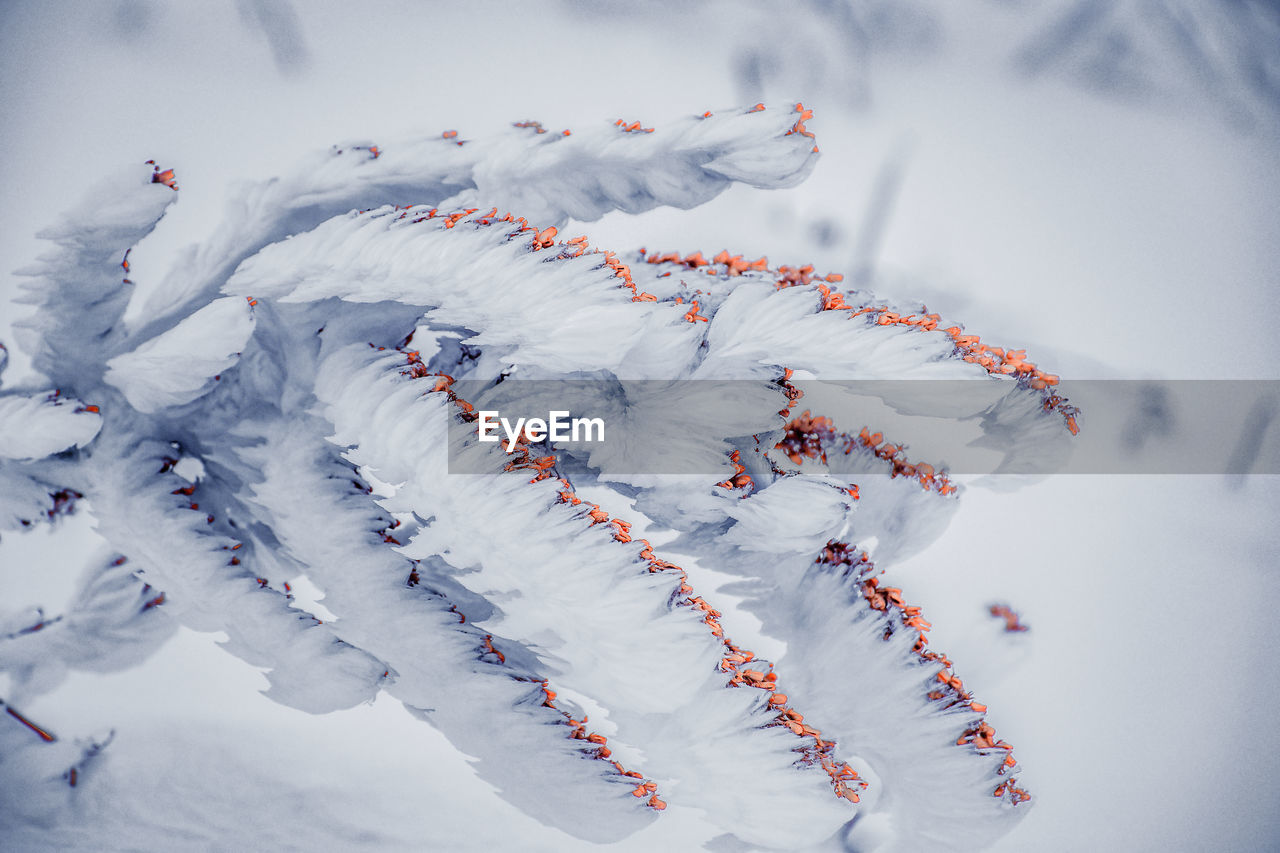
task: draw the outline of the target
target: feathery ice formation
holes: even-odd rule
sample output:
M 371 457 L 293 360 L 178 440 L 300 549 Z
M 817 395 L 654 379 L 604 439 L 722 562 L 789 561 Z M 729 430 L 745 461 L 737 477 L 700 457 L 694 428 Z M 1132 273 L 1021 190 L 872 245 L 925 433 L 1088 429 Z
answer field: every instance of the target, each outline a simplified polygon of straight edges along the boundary
M 704 203 L 735 181 L 767 189 L 802 181 L 818 154 L 803 105 L 757 106 L 648 125 L 633 120 L 559 133 L 527 120 L 495 139 L 469 140 L 455 131 L 398 146 L 356 142 L 310 159 L 294 174 L 245 189 L 225 223 L 160 281 L 136 287 L 129 255 L 178 195 L 175 172 L 149 163 L 102 186 L 46 235 L 56 249 L 33 268 L 24 343 L 48 386 L 0 390 L 0 523 L 6 530 L 55 521 L 85 498 L 113 553 L 90 566 L 67 612 L 48 619 L 38 608 L 0 614 L 0 662 L 20 703 L 52 688 L 70 667 L 130 667 L 163 643 L 175 623 L 228 634 L 227 650 L 266 671 L 271 699 L 314 714 L 354 706 L 385 691 L 448 737 L 505 799 L 546 823 L 594 843 L 626 838 L 673 807 L 697 807 L 721 832 L 769 849 L 886 841 L 885 850 L 972 849 L 1008 831 L 1030 796 L 1015 783 L 1016 763 L 944 656 L 928 649 L 924 616 L 874 570 L 865 545 L 884 566 L 938 535 L 960 495 L 943 466 L 913 461 L 879 434 L 805 411 L 794 379 L 969 378 L 994 383 L 991 408 L 968 411 L 1024 455 L 1077 423 L 1053 376 L 922 309 L 912 313 L 811 270 L 721 254 L 620 255 L 560 234 L 568 220 Z M 521 440 L 510 453 L 448 427 L 475 422 L 476 402 L 457 393 L 457 382 L 528 379 L 757 379 L 752 408 L 735 423 L 699 425 L 712 474 L 606 477 L 592 453 Z M 39 808 L 54 815 L 105 741 L 62 752 L 55 737 L 6 704 L 1 778 L 45 786 Z M 770 661 L 730 639 L 720 609 L 624 517 L 627 505 L 680 537 L 671 548 L 743 581 L 746 608 L 787 651 Z M 331 621 L 309 612 L 291 593 L 299 576 L 321 588 Z M 586 486 L 611 494 L 623 511 L 581 497 Z M 483 474 L 449 475 L 450 454 Z M 645 399 L 624 401 L 625 417 L 644 418 Z

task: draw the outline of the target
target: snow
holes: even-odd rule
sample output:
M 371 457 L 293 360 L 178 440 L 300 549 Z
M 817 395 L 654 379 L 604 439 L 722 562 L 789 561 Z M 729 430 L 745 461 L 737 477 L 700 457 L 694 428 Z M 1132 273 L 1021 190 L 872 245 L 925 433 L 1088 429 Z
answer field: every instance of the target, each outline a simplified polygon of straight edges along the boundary
M 1254 116 L 1250 127 L 1223 119 L 1215 87 L 1190 96 L 1168 47 L 1143 48 L 1165 85 L 1147 102 L 1112 99 L 1045 69 L 1028 81 L 1010 71 L 1012 47 L 1066 5 L 972 4 L 928 12 L 931 52 L 845 50 L 840 29 L 798 19 L 794 27 L 733 25 L 723 3 L 688 15 L 562 5 L 519 14 L 504 6 L 387 6 L 374 15 L 337 3 L 298 4 L 300 51 L 271 54 L 229 7 L 198 8 L 136 1 L 74 11 L 15 2 L 2 13 L 0 64 L 6 87 L 0 177 L 12 200 L 0 213 L 4 255 L 23 265 L 43 251 L 32 237 L 103 173 L 153 157 L 180 169 L 181 199 L 132 256 L 137 287 L 128 320 L 140 327 L 178 306 L 221 266 L 187 268 L 181 247 L 206 237 L 232 180 L 290 173 L 295 156 L 356 135 L 407 139 L 457 127 L 476 139 L 532 112 L 553 130 L 631 115 L 654 120 L 768 98 L 815 98 L 821 158 L 807 182 L 792 190 L 730 189 L 698 210 L 619 215 L 561 229 L 611 248 L 738 250 L 848 273 L 871 263 L 876 290 L 904 299 L 916 297 L 1068 377 L 1275 377 L 1280 172 L 1271 107 L 1233 84 L 1230 97 Z M 1026 819 L 994 849 L 1261 850 L 1280 836 L 1270 799 L 1277 687 L 1265 677 L 1280 646 L 1275 620 L 1275 479 L 1053 477 L 1010 494 L 967 487 L 946 532 L 890 571 L 935 624 L 932 643 L 947 652 L 1013 744 L 1036 800 Z M 322 716 L 299 715 L 256 694 L 268 682 L 254 667 L 217 649 L 214 635 L 184 630 L 142 667 L 113 675 L 72 672 L 60 688 L 22 709 L 61 734 L 117 730 L 76 817 L 59 827 L 5 826 L 5 841 L 16 849 L 126 849 L 173 844 L 371 849 L 575 849 L 578 842 L 509 806 L 446 739 L 387 699 Z M 76 527 L 83 555 L 53 552 L 41 533 L 5 536 L 0 548 L 0 609 L 59 608 L 95 543 Z M 675 807 L 617 849 L 695 849 L 719 833 L 698 810 Z M 763 48 L 821 37 L 816 47 L 768 51 L 780 67 L 749 93 L 730 73 L 744 50 L 725 30 Z M 901 172 L 872 260 L 850 250 L 879 214 L 867 202 L 891 163 Z M 13 349 L 5 385 L 23 381 L 32 355 L 14 346 L 7 327 L 24 316 L 6 279 L 0 335 Z M 1023 638 L 992 631 L 984 607 L 994 598 L 1014 602 L 1033 630 Z M 1107 16 L 1131 35 L 1144 21 L 1131 12 Z M 30 456 L 63 439 L 43 433 Z
M 0 457 L 12 460 L 39 459 L 70 448 L 86 446 L 97 434 L 101 424 L 101 416 L 70 399 L 46 399 L 44 394 L 34 397 L 16 394 L 0 395 Z
M 133 407 L 142 413 L 153 413 L 159 410 L 192 402 L 210 390 L 220 374 L 237 363 L 239 354 L 253 333 L 254 325 L 251 306 L 245 299 L 227 297 L 208 304 L 180 322 L 170 330 L 148 341 L 136 349 L 107 361 L 106 382 L 120 389 Z

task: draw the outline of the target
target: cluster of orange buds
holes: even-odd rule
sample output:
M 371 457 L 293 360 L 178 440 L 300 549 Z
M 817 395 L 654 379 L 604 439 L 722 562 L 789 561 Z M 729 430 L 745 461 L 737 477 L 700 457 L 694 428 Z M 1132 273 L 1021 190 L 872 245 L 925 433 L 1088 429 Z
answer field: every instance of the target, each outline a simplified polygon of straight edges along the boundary
M 724 641 L 727 651 L 723 656 L 718 666 L 724 673 L 737 673 L 740 666 L 754 660 L 755 656 L 753 652 L 741 649 L 730 641 Z
M 719 665 L 721 671 L 731 676 L 728 683 L 734 686 L 750 686 L 770 690 L 769 707 L 778 713 L 770 725 L 784 726 L 798 736 L 812 739 L 809 743 L 797 749 L 806 763 L 819 762 L 831 778 L 836 794 L 856 803 L 859 799 L 857 791 L 867 786 L 853 769 L 844 763 L 835 761 L 831 756 L 835 746 L 834 742 L 821 740 L 819 731 L 803 723 L 803 716 L 789 706 L 787 694 L 776 690 L 776 677 L 770 664 L 768 673 L 740 668 L 745 664 L 756 659 L 754 654 L 735 645 L 727 638 L 719 620 L 722 614 L 694 592 L 688 581 L 687 573 L 680 566 L 657 558 L 648 540 L 638 540 L 643 547 L 638 555 L 648 564 L 649 573 L 669 572 L 677 574 L 680 579 L 679 595 L 685 597 L 676 599 L 675 605 L 693 608 L 703 613 L 702 621 L 726 648 Z M 598 524 L 616 524 L 619 520 L 613 519 L 597 505 L 578 498 L 569 480 L 560 478 L 562 488 L 558 493 L 558 502 L 574 506 L 584 505 L 591 508 L 587 514 L 591 526 Z M 631 525 L 624 522 L 618 533 L 628 534 Z M 614 539 L 624 542 L 632 541 L 630 535 L 620 538 L 616 533 Z
M 632 291 L 632 302 L 657 302 L 655 295 L 637 290 L 629 265 L 620 260 L 614 252 L 590 249 L 586 235 L 561 242 L 556 241 L 558 231 L 555 226 L 539 229 L 531 225 L 522 217 L 515 217 L 509 212 L 501 217 L 497 217 L 497 208 L 491 208 L 490 212 L 472 220 L 475 224 L 484 226 L 504 222 L 514 223 L 517 227 L 512 235 L 530 231 L 535 233 L 530 247 L 534 251 L 560 246 L 562 257 L 578 257 L 591 253 L 604 255 L 603 265 L 609 267 L 622 282 L 620 286 Z M 730 257 L 726 251 L 721 253 L 712 261 L 707 261 L 698 252 L 683 259 L 676 253 L 648 258 L 649 263 L 673 262 L 695 268 L 713 263 L 723 265 L 728 276 L 739 275 L 746 271 L 767 270 L 767 259 L 763 257 L 754 261 L 744 261 L 741 255 Z M 452 228 L 479 209 L 473 208 L 456 211 L 443 217 L 445 228 Z M 683 317 L 690 323 L 708 322 L 709 318 L 700 313 L 700 307 L 695 300 Z M 432 208 L 412 219 L 414 223 L 435 220 L 439 215 L 438 208 Z M 415 210 L 412 206 L 404 207 L 399 218 L 406 218 Z M 677 296 L 676 303 L 683 304 L 683 298 Z M 718 274 L 716 270 L 708 269 L 708 274 Z
M 516 122 L 511 126 L 518 128 L 529 128 L 534 129 L 537 134 L 542 134 L 547 132 L 540 122 L 532 120 L 526 120 L 524 121 Z
M 978 335 L 966 335 L 960 326 L 951 326 L 942 330 L 953 339 L 957 351 L 965 362 L 979 365 L 992 375 L 1010 375 L 1037 391 L 1046 391 L 1059 383 L 1060 377 L 1041 370 L 1033 363 L 1026 361 L 1026 351 L 1009 349 L 982 344 Z M 926 313 L 927 309 L 922 305 L 922 313 L 903 315 L 883 308 L 865 307 L 853 312 L 853 316 L 872 314 L 877 325 L 908 325 L 931 331 L 938 329 L 941 319 L 939 315 Z M 1045 399 L 1044 410 L 1060 412 L 1069 430 L 1073 435 L 1078 434 L 1078 409 L 1068 405 L 1065 399 L 1051 392 Z
M 423 378 L 432 375 L 426 365 L 421 361 L 420 352 L 415 350 L 406 353 L 408 368 L 401 371 L 401 375 L 411 376 L 415 378 Z M 440 387 L 433 390 L 443 390 Z
M 824 465 L 827 461 L 824 443 L 831 441 L 835 434 L 833 421 L 829 418 L 820 416 L 811 416 L 811 411 L 807 410 L 786 425 L 786 431 L 782 439 L 775 445 L 775 449 L 782 450 L 789 459 L 797 465 L 801 464 L 804 458 L 819 459 Z
M 624 285 L 635 294 L 636 288 L 632 278 L 630 267 L 618 259 L 616 255 L 613 251 L 605 251 L 603 264 L 611 269 L 616 277 L 623 279 Z
M 874 315 L 873 319 L 876 325 L 892 325 L 896 324 L 922 328 L 926 331 L 933 331 L 937 329 L 941 319 L 940 315 L 927 313 L 927 306 L 922 306 L 922 313 L 918 315 L 914 314 L 903 315 L 898 312 L 889 311 L 887 307 L 864 306 L 852 312 L 851 317 L 860 316 L 866 314 Z
M 589 252 L 587 236 L 581 236 L 562 242 L 557 242 L 558 229 L 553 225 L 542 230 L 532 225 L 523 217 L 517 217 L 508 212 L 499 218 L 497 208 L 493 207 L 486 213 L 470 221 L 476 225 L 485 227 L 501 223 L 510 223 L 516 226 L 509 236 L 515 236 L 527 232 L 534 232 L 530 248 L 532 252 L 559 246 L 561 258 L 579 257 Z M 613 252 L 605 252 L 605 265 L 613 269 L 616 275 L 623 279 L 623 285 L 633 292 L 633 301 L 657 301 L 652 295 L 637 293 L 628 268 L 619 262 Z M 449 230 L 479 209 L 471 208 L 456 211 L 443 217 L 444 227 Z M 416 223 L 434 220 L 440 215 L 437 207 L 415 216 L 412 222 Z M 416 209 L 411 205 L 402 208 L 398 219 L 403 219 L 415 213 Z
M 643 774 L 628 770 L 616 760 L 610 762 L 620 775 L 631 779 L 640 780 L 632 792 L 633 796 L 640 798 L 648 798 L 646 804 L 658 811 L 666 809 L 666 803 L 656 796 L 657 784 L 644 778 Z M 588 719 L 585 715 L 581 721 L 569 718 L 569 723 L 572 728 L 571 737 L 578 740 L 584 740 L 600 746 L 594 753 L 597 758 L 608 759 L 612 753 L 607 746 L 607 738 L 602 735 L 589 733 L 585 727 Z
M 836 432 L 832 420 L 826 417 L 813 416 L 807 409 L 801 416 L 787 423 L 785 437 L 774 447 L 781 450 L 798 466 L 806 457 L 827 463 L 827 448 L 841 449 L 847 456 L 860 447 L 870 450 L 874 455 L 892 466 L 891 476 L 915 478 L 926 491 L 935 490 L 945 496 L 955 492 L 959 489 L 951 483 L 945 471 L 939 471 L 927 463 L 911 463 L 906 460 L 904 446 L 886 443 L 881 432 L 871 434 L 865 426 L 856 437 L 844 432 Z
M 632 524 L 621 519 L 611 518 L 608 513 L 596 504 L 584 501 L 576 496 L 569 481 L 563 477 L 558 480 L 563 487 L 558 493 L 558 502 L 576 506 L 584 504 L 590 508 L 587 512 L 587 516 L 590 520 L 590 526 L 605 524 L 615 529 L 613 535 L 614 540 L 625 544 L 633 541 L 630 532 Z
M 944 655 L 928 649 L 926 632 L 933 626 L 922 616 L 921 608 L 907 605 L 901 589 L 881 586 L 877 577 L 873 576 L 876 568 L 864 552 L 858 553 L 851 544 L 832 540 L 814 562 L 823 565 L 841 566 L 857 572 L 862 581 L 859 586 L 862 595 L 872 609 L 897 618 L 897 625 L 914 630 L 918 636 L 912 650 L 921 660 L 943 666 L 935 675 L 936 685 L 926 694 L 929 701 L 945 703 L 944 707 L 964 706 L 979 714 L 986 714 L 988 707 L 974 700 L 972 694 L 964 689 L 963 681 L 954 673 L 952 661 Z M 971 745 L 979 750 L 1000 749 L 1008 753 L 996 774 L 1002 776 L 1014 769 L 1017 763 L 1012 754 L 1012 747 L 1005 741 L 996 739 L 994 729 L 981 718 L 978 724 L 962 733 L 956 742 L 957 746 Z M 1016 778 L 1009 778 L 996 789 L 994 795 L 998 797 L 1007 795 L 1013 805 L 1030 800 L 1032 796 L 1023 789 L 1015 787 Z M 886 629 L 884 636 L 887 641 L 894 634 L 895 626 L 892 622 Z
M 415 217 L 412 221 L 418 223 L 434 219 L 438 212 L 438 208 L 433 207 L 421 215 Z M 401 208 L 398 204 L 395 208 L 404 210 L 396 219 L 402 220 L 408 216 L 415 210 L 415 205 L 408 205 Z
M 933 627 L 922 615 L 921 607 L 905 605 L 901 589 L 892 587 L 880 587 L 878 577 L 869 577 L 863 582 L 861 589 L 864 597 L 872 609 L 884 612 L 894 609 L 898 612 L 902 624 L 919 632 L 919 647 L 923 648 L 927 641 L 926 633 Z M 955 678 L 955 686 L 959 687 L 960 681 Z
M 753 261 L 746 261 L 741 255 L 730 256 L 727 250 L 723 250 L 712 259 L 711 263 L 725 266 L 725 274 L 732 277 L 737 276 L 749 271 L 764 271 L 768 269 L 768 262 L 767 257 L 763 256 Z
M 478 208 L 459 210 L 441 217 L 447 229 L 453 228 L 464 218 L 475 212 Z M 477 224 L 488 226 L 494 221 L 515 221 L 509 212 L 502 220 L 496 220 L 497 208 L 492 208 L 490 213 L 473 221 Z M 418 215 L 411 222 L 416 223 L 434 220 L 439 216 L 440 212 L 438 208 L 433 207 Z M 397 205 L 395 209 L 402 211 L 397 219 L 402 221 L 412 213 L 422 210 L 421 208 L 413 205 L 402 206 Z M 527 227 L 521 227 L 518 231 L 531 230 Z M 521 224 L 527 225 L 522 218 Z
M 639 291 L 634 283 L 630 267 L 617 258 L 616 254 L 612 251 L 603 251 L 604 260 L 603 264 L 611 269 L 616 277 L 622 280 L 622 286 L 632 292 L 632 302 L 656 302 L 657 298 L 651 294 Z
M 678 252 L 671 252 L 664 254 L 655 253 L 644 257 L 646 263 L 655 265 L 667 263 L 683 265 L 691 269 L 707 266 L 710 262 L 705 259 L 700 251 L 683 258 Z M 640 254 L 644 254 L 643 248 Z
M 770 663 L 767 670 L 745 668 L 746 664 L 755 660 L 755 655 L 724 639 L 727 650 L 720 663 L 721 670 L 732 675 L 729 684 L 750 687 L 769 691 L 768 707 L 778 714 L 769 725 L 786 728 L 798 737 L 804 738 L 809 742 L 795 750 L 801 754 L 801 762 L 807 764 L 818 763 L 829 776 L 836 795 L 855 803 L 860 802 L 860 791 L 866 788 L 867 784 L 848 763 L 835 761 L 833 755 L 835 743 L 822 738 L 821 731 L 804 722 L 804 716 L 789 705 L 789 697 L 778 689 L 777 678 Z
M 718 620 L 723 614 L 715 609 L 700 596 L 690 596 L 687 600 L 688 605 L 704 613 L 703 621 L 710 629 L 713 635 L 723 638 L 724 632 Z
M 458 139 L 458 131 L 450 129 L 442 132 L 442 139 L 454 141 L 456 145 L 460 146 L 464 145 L 464 140 Z
M 798 286 L 806 286 L 817 281 L 832 284 L 843 281 L 843 276 L 835 273 L 819 276 L 814 275 L 814 266 L 810 264 L 797 267 L 782 265 L 775 271 L 778 276 L 775 286 L 780 289 Z
M 1031 794 L 1024 789 L 1015 786 L 1016 779 L 1012 778 L 1007 781 L 999 785 L 993 792 L 993 796 L 999 798 L 1004 798 L 1013 805 L 1018 805 L 1031 799 Z
M 1017 766 L 1017 762 L 1012 753 L 1012 746 L 1002 740 L 997 739 L 995 730 L 982 719 L 977 725 L 965 730 L 957 740 L 955 745 L 962 746 L 969 745 L 978 750 L 1002 750 L 1007 754 L 996 774 L 1003 776 L 1015 770 Z M 993 797 L 1005 799 L 1009 804 L 1016 806 L 1033 798 L 1026 789 L 1017 786 L 1017 778 L 1012 776 L 997 785 L 992 793 Z M 985 707 L 971 702 L 972 705 L 985 711 Z
M 1057 411 L 1062 415 L 1067 426 L 1072 435 L 1077 435 L 1079 430 L 1078 424 L 1076 419 L 1079 414 L 1079 409 L 1068 404 L 1067 399 L 1056 393 L 1050 392 L 1044 397 L 1043 408 L 1045 412 Z
M 520 470 L 532 471 L 535 475 L 528 481 L 532 483 L 551 478 L 554 474 L 556 459 L 554 455 L 535 457 L 531 455 L 523 435 L 518 437 L 513 448 L 510 452 L 514 458 L 503 466 L 503 471 L 510 472 Z
M 681 596 L 687 596 L 693 594 L 693 588 L 689 585 L 687 573 L 680 566 L 658 558 L 654 553 L 650 544 L 646 539 L 637 540 L 642 546 L 639 557 L 647 563 L 647 570 L 651 573 L 673 573 L 680 579 L 680 584 L 676 593 Z
M 1013 748 L 1003 740 L 997 740 L 994 728 L 984 721 L 967 730 L 956 741 L 956 745 L 973 745 L 980 749 L 1000 749 L 1009 751 Z
M 434 379 L 433 387 L 426 393 L 444 392 L 450 401 L 454 403 L 459 409 L 459 417 L 468 422 L 476 420 L 474 408 L 469 402 L 458 397 L 453 388 L 454 378 L 446 373 L 431 373 L 421 361 L 419 351 L 406 352 L 408 368 L 400 371 L 400 375 L 416 378 L 430 378 Z
M 734 469 L 733 475 L 728 479 L 716 484 L 717 487 L 728 489 L 745 489 L 744 497 L 754 489 L 753 477 L 746 473 L 746 467 L 742 464 L 740 451 L 734 449 L 729 457 Z
M 792 410 L 798 405 L 798 401 L 804 396 L 804 392 L 789 381 L 795 373 L 789 368 L 784 368 L 782 377 L 773 382 L 778 385 L 783 389 L 788 401 L 787 406 L 777 412 L 780 417 L 789 417 Z
M 795 103 L 795 112 L 801 114 L 793 126 L 785 135 L 799 134 L 810 138 L 814 138 L 814 134 L 808 131 L 804 123 L 813 117 L 813 110 L 805 108 L 802 103 Z
M 776 271 L 779 277 L 775 283 L 778 290 L 792 287 L 813 285 L 823 298 L 822 310 L 849 310 L 850 306 L 846 304 L 843 294 L 828 286 L 842 282 L 844 277 L 840 274 L 832 273 L 820 277 L 814 275 L 814 265 L 805 265 L 798 267 L 783 265 Z
M 683 316 L 684 320 L 691 323 L 702 322 L 709 322 L 709 318 L 699 313 L 699 303 L 696 299 L 691 301 L 691 307 Z M 683 297 L 676 297 L 675 304 L 683 304 Z
M 824 565 L 847 567 L 857 567 L 858 571 L 862 572 L 865 565 L 869 564 L 869 557 L 865 552 L 848 543 L 836 540 L 830 540 L 824 547 L 823 552 L 816 558 L 815 562 Z
M 457 223 L 477 210 L 476 208 L 472 208 L 454 212 L 444 217 L 444 228 L 449 229 L 455 227 Z
M 771 690 L 776 686 L 777 676 L 772 670 L 772 664 L 768 672 L 749 669 L 735 669 L 731 670 L 734 674 L 729 683 L 741 686 L 748 686 Z M 777 704 L 783 704 L 786 698 L 784 694 Z
M 1004 619 L 1006 632 L 1025 632 L 1029 630 L 1029 627 L 1021 622 L 1019 614 L 1012 610 L 1008 605 L 999 603 L 990 605 L 988 611 L 991 616 Z
M 555 244 L 555 240 L 558 230 L 555 226 L 549 226 L 542 230 L 536 231 L 533 241 L 532 247 L 533 251 L 549 248 Z
M 459 210 L 441 217 L 446 229 L 452 229 L 463 219 L 475 212 L 478 208 Z M 411 222 L 418 223 L 436 219 L 439 214 L 439 209 L 434 207 L 414 218 Z M 398 219 L 404 219 L 415 209 L 412 205 L 404 208 Z M 508 221 L 514 221 L 508 213 Z M 487 220 L 480 223 L 488 226 Z M 492 212 L 496 215 L 496 207 Z M 529 230 L 527 227 L 519 230 Z
M 558 493 L 558 503 L 566 503 L 572 506 L 577 506 L 583 503 L 581 499 L 577 497 L 569 481 L 564 478 L 560 478 L 559 481 L 563 487 Z
M 384 543 L 399 546 L 403 544 L 390 532 L 401 526 L 401 521 L 396 519 L 378 532 L 381 538 Z
M 613 535 L 615 540 L 624 544 L 632 541 L 630 534 L 631 524 L 623 520 L 614 518 L 607 522 L 616 529 Z
M 498 650 L 494 646 L 492 642 L 492 635 L 485 635 L 481 644 L 484 654 L 491 655 L 497 659 L 499 663 L 505 664 L 505 656 Z
M 660 811 L 666 808 L 666 803 L 657 797 L 657 783 L 647 780 L 639 773 L 627 770 L 623 765 L 614 760 L 610 760 L 612 752 L 607 745 L 607 738 L 603 735 L 589 732 L 586 726 L 588 719 L 585 715 L 582 720 L 577 720 L 556 706 L 555 701 L 557 693 L 551 690 L 547 681 L 543 680 L 541 684 L 544 696 L 543 706 L 560 712 L 565 718 L 570 728 L 570 738 L 594 744 L 597 748 L 588 753 L 597 760 L 607 761 L 621 776 L 641 781 L 632 792 L 636 797 L 647 797 L 646 805 L 655 810 Z
M 677 251 L 663 254 L 654 253 L 645 257 L 645 261 L 650 264 L 675 264 L 694 270 L 705 267 L 707 275 L 717 275 L 738 276 L 750 271 L 764 271 L 768 269 L 768 259 L 763 256 L 753 261 L 748 261 L 741 255 L 730 255 L 726 249 L 709 260 L 699 251 L 683 257 Z M 722 266 L 723 270 L 711 269 L 712 265 Z
M 813 732 L 813 737 L 817 744 L 816 751 L 817 760 L 831 779 L 836 795 L 857 804 L 860 800 L 860 792 L 869 786 L 846 762 L 838 762 L 830 756 L 829 742 L 823 741 L 817 731 L 802 725 L 802 733 Z M 795 713 L 787 709 L 782 713 L 787 714 Z M 797 713 L 796 718 L 802 719 Z
M 644 128 L 639 121 L 628 124 L 624 119 L 617 119 L 614 124 L 624 132 L 633 133 L 637 132 L 642 133 L 650 133 L 654 132 L 654 128 Z
M 846 454 L 850 453 L 855 445 L 871 450 L 877 458 L 887 462 L 892 466 L 891 477 L 905 477 L 916 479 L 925 491 L 934 490 L 945 496 L 956 492 L 959 488 L 952 484 L 946 472 L 936 470 L 934 466 L 928 463 L 911 463 L 907 461 L 904 446 L 885 442 L 881 432 L 871 433 L 864 426 L 856 438 L 850 438 L 846 433 L 840 437 L 846 445 Z
M 147 160 L 144 164 L 153 166 L 153 173 L 150 180 L 151 183 L 160 183 L 175 191 L 178 190 L 176 179 L 175 172 L 172 168 L 161 170 L 154 160 Z
M 271 583 L 269 579 L 262 577 L 255 577 L 254 580 L 260 589 L 267 589 L 271 588 Z M 287 581 L 282 583 L 282 586 L 286 599 L 292 601 L 294 598 L 291 591 L 291 586 Z M 243 543 L 237 543 L 237 548 Z
M 815 285 L 816 290 L 820 293 L 823 299 L 822 311 L 837 310 L 844 310 L 850 308 L 845 301 L 842 293 L 835 291 L 820 282 Z M 827 276 L 828 281 L 834 278 L 837 282 L 841 277 L 836 274 L 832 274 Z

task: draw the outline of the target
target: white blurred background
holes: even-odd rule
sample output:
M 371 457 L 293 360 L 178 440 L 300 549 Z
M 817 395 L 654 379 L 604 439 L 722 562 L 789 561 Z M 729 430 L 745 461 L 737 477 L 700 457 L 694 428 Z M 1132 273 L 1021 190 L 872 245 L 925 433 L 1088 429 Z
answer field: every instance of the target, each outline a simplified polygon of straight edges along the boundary
M 971 0 L 967 2 L 451 3 L 99 0 L 5 0 L 0 6 L 0 338 L 14 351 L 16 269 L 43 251 L 34 235 L 112 166 L 151 159 L 176 168 L 182 193 L 168 217 L 130 258 L 140 290 L 161 279 L 177 249 L 209 232 L 233 182 L 282 174 L 299 153 L 354 138 L 385 142 L 454 129 L 471 138 L 526 118 L 558 130 L 625 118 L 660 127 L 663 119 L 759 101 L 810 105 L 823 158 L 806 184 L 774 193 L 735 187 L 707 206 L 571 226 L 602 247 L 740 253 L 837 272 L 899 300 L 914 299 L 1070 378 L 1280 378 L 1280 13 L 1273 4 L 1238 0 Z M 894 575 L 935 626 L 932 636 L 1017 750 L 1036 804 L 1000 851 L 1280 850 L 1274 762 L 1280 760 L 1277 608 L 1280 604 L 1280 478 L 1060 476 L 1010 493 L 970 488 L 948 533 Z M 204 636 L 184 631 L 144 667 L 111 677 L 80 674 L 24 710 L 57 732 L 118 731 L 109 759 L 69 822 L 0 839 L 0 849 L 579 849 L 579 843 L 508 808 L 439 736 L 388 701 L 322 718 L 295 713 L 256 694 L 266 680 Z M 0 540 L 0 610 L 38 603 L 56 613 L 95 538 L 83 513 L 58 528 Z M 694 850 L 715 834 L 691 811 L 674 810 L 618 850 Z M 991 600 L 1009 600 L 1032 628 L 1014 644 L 984 612 Z M 21 382 L 27 368 L 19 350 L 5 379 Z

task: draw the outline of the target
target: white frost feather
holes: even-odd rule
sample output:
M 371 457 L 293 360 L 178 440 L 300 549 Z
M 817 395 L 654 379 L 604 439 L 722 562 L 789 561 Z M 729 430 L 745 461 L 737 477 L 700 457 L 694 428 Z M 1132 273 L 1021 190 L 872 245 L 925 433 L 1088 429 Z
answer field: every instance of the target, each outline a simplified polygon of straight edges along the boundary
M 619 544 L 607 525 L 591 526 L 582 508 L 558 502 L 555 481 L 530 484 L 522 472 L 450 476 L 446 472 L 444 429 L 453 408 L 443 393 L 423 394 L 423 385 L 399 376 L 400 358 L 361 355 L 359 350 L 335 353 L 321 370 L 316 389 L 336 427 L 339 443 L 355 445 L 353 459 L 374 469 L 380 478 L 404 484 L 388 505 L 433 521 L 404 551 L 419 559 L 437 555 L 465 571 L 456 580 L 502 607 L 493 629 L 530 644 L 562 685 L 601 703 L 619 727 L 619 739 L 643 751 L 642 771 L 671 786 L 672 800 L 700 808 L 717 824 L 757 843 L 784 848 L 825 839 L 852 816 L 854 810 L 833 795 L 828 780 L 819 769 L 796 767 L 796 739 L 784 730 L 763 727 L 772 720 L 764 691 L 730 688 L 716 664 L 724 650 L 692 608 L 671 608 L 676 579 L 646 571 L 638 543 Z M 472 444 L 459 452 L 492 456 L 490 470 L 501 471 L 506 456 L 493 445 Z M 762 797 L 788 805 L 765 814 L 751 805 Z M 487 535 L 495 524 L 502 526 L 503 536 Z
M 104 380 L 121 390 L 134 408 L 147 414 L 191 402 L 209 391 L 214 385 L 215 377 L 234 365 L 253 332 L 254 320 L 251 307 L 245 299 L 227 297 L 216 300 L 180 322 L 170 330 L 146 342 L 134 350 L 111 359 Z
M 13 460 L 39 459 L 75 447 L 83 447 L 93 440 L 101 428 L 102 419 L 99 414 L 85 410 L 77 401 L 65 398 L 48 399 L 46 395 L 30 396 L 15 394 L 0 395 L 0 457 Z
M 856 502 L 842 487 L 834 482 L 807 477 L 785 477 L 742 500 L 732 500 L 725 503 L 725 513 L 738 522 L 724 535 L 724 541 L 749 551 L 766 551 L 777 554 L 796 553 L 815 553 L 830 540 L 840 538 L 847 529 Z

